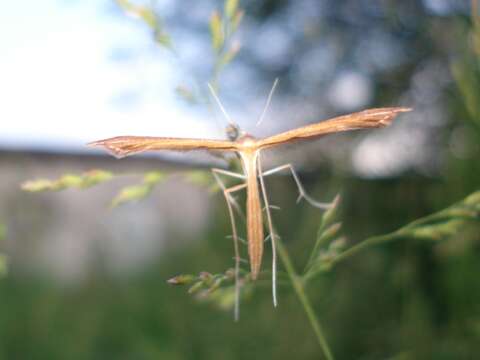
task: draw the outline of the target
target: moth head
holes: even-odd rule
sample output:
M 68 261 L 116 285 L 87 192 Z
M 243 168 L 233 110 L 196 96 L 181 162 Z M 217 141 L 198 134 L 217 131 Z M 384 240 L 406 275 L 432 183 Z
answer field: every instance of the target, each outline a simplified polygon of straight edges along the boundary
M 230 124 L 226 127 L 225 131 L 229 140 L 232 141 L 236 141 L 242 134 L 240 127 L 236 124 L 232 123 L 228 123 Z

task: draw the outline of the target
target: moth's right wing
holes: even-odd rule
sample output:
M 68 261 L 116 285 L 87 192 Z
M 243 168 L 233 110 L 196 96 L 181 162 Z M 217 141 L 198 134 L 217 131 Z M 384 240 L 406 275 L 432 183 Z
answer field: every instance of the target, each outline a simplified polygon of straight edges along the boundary
M 199 150 L 220 151 L 236 151 L 236 144 L 230 141 L 199 139 L 177 138 L 158 137 L 138 136 L 119 136 L 116 137 L 95 141 L 88 144 L 90 146 L 98 146 L 103 147 L 115 157 L 119 158 L 148 151 L 166 150 L 183 151 Z
M 312 124 L 262 139 L 258 141 L 259 146 L 263 148 L 304 139 L 311 139 L 320 137 L 328 134 L 353 130 L 384 127 L 389 125 L 399 113 L 411 111 L 411 108 L 395 107 L 388 108 L 376 108 L 367 110 L 342 116 Z

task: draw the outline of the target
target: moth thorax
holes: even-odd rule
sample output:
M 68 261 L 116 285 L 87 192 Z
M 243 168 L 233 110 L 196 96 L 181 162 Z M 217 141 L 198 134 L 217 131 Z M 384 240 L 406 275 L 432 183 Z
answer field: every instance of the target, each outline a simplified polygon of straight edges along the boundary
M 240 143 L 245 147 L 253 147 L 256 143 L 256 138 L 253 136 L 249 134 L 244 134 L 236 141 Z

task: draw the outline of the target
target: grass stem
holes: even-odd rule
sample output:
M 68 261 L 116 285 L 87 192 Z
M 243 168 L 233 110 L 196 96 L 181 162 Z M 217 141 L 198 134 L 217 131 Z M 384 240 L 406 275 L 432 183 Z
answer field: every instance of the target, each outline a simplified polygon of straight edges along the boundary
M 296 294 L 304 310 L 313 329 L 318 342 L 327 360 L 334 360 L 334 358 L 327 341 L 318 318 L 313 309 L 310 301 L 306 293 L 304 284 L 301 277 L 298 274 L 295 269 L 288 253 L 280 238 L 277 238 L 276 244 L 278 253 L 281 260 L 290 279 Z

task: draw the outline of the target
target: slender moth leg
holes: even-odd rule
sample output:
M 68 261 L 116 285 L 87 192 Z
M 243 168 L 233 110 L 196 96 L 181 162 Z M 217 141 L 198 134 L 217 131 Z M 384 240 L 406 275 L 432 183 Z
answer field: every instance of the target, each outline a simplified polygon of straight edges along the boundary
M 332 207 L 332 203 L 325 203 L 319 202 L 314 199 L 307 194 L 302 185 L 296 172 L 291 164 L 286 164 L 267 171 L 262 174 L 262 176 L 268 176 L 286 169 L 289 169 L 296 183 L 299 192 L 299 196 L 297 200 L 297 203 L 303 198 L 309 203 L 313 206 L 322 209 L 328 209 Z
M 211 170 L 214 177 L 218 184 L 222 190 L 224 192 L 227 188 L 222 180 L 219 175 L 219 174 L 228 176 L 244 180 L 247 178 L 242 174 L 237 173 L 228 171 L 221 169 L 216 168 L 212 168 Z M 229 194 L 228 195 L 228 199 L 233 205 L 238 214 L 243 218 L 245 218 L 245 216 L 241 208 L 235 198 Z
M 239 317 L 240 286 L 239 279 L 240 263 L 241 259 L 240 257 L 238 241 L 238 237 L 234 215 L 233 211 L 232 204 L 229 199 L 232 198 L 230 194 L 240 190 L 246 188 L 247 184 L 240 184 L 223 190 L 226 201 L 230 219 L 232 228 L 232 233 L 234 245 L 235 259 L 235 298 L 234 317 L 235 321 L 238 321 Z
M 217 168 L 212 168 L 211 170 L 215 173 L 221 174 L 236 178 L 244 180 L 246 180 L 246 176 L 243 174 L 229 171 Z
M 276 252 L 276 235 L 274 231 L 272 219 L 270 212 L 270 207 L 266 191 L 261 165 L 260 152 L 258 155 L 258 173 L 260 181 L 261 188 L 267 216 L 267 221 L 271 240 L 272 248 L 272 290 L 273 304 L 275 308 L 278 304 L 277 299 L 276 285 L 277 267 L 276 263 L 277 259 Z

